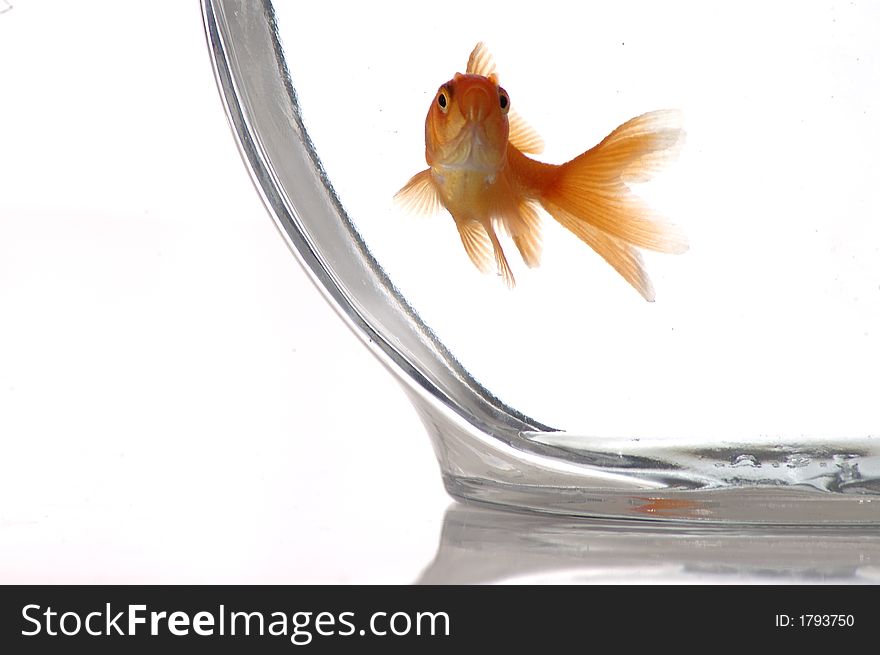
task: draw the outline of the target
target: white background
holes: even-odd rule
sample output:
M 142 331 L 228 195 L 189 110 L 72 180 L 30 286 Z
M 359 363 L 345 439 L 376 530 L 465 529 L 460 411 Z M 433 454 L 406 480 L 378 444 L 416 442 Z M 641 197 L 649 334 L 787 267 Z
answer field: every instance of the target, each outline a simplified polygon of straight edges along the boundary
M 215 86 L 197 3 L 19 2 L 0 16 L 0 440 L 0 582 L 413 582 L 434 555 L 447 498 L 427 436 L 398 386 L 334 314 L 300 268 L 267 215 L 239 156 Z
M 41 2 L 17 0 L 0 21 L 0 582 L 169 582 L 410 583 L 420 579 L 465 581 L 503 579 L 564 581 L 550 571 L 588 566 L 592 555 L 603 553 L 587 581 L 696 581 L 719 570 L 728 579 L 749 579 L 751 568 L 737 577 L 738 542 L 728 554 L 719 540 L 674 541 L 665 552 L 655 540 L 634 536 L 625 563 L 614 559 L 625 533 L 613 533 L 613 547 L 597 548 L 582 533 L 576 545 L 565 547 L 565 531 L 549 530 L 563 557 L 541 541 L 536 560 L 520 547 L 542 524 L 452 509 L 453 523 L 477 526 L 458 541 L 440 538 L 449 505 L 427 437 L 396 383 L 344 327 L 301 271 L 262 206 L 239 157 L 216 91 L 197 3 Z M 827 543 L 807 535 L 792 551 L 755 541 L 754 571 L 783 570 L 782 579 L 877 579 L 877 540 Z M 508 533 L 491 527 L 501 522 L 513 535 L 487 545 L 479 535 Z M 701 558 L 710 546 L 714 563 L 688 567 L 690 552 Z M 784 552 L 777 562 L 763 562 L 764 552 Z M 457 62 L 468 54 L 456 46 Z

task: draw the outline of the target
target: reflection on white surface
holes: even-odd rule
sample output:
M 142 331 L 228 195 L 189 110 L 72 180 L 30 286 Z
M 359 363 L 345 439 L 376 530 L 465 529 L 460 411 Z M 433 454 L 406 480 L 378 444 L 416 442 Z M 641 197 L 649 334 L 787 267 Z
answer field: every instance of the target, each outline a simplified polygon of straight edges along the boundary
M 437 554 L 418 580 L 422 584 L 826 584 L 880 583 L 880 532 L 874 528 L 835 529 L 809 528 L 734 529 L 543 516 L 455 504 L 447 510 Z

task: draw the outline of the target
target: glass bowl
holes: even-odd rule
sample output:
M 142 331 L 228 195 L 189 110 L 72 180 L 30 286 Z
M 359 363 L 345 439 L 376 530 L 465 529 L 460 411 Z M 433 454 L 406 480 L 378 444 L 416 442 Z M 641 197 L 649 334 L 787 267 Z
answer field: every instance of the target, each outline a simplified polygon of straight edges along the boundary
M 628 21 L 629 5 L 580 18 L 602 24 L 589 44 L 556 36 L 543 50 L 517 39 L 538 33 L 558 12 L 491 21 L 497 8 L 480 8 L 460 35 L 446 33 L 411 4 L 384 11 L 402 23 L 384 32 L 371 7 L 357 7 L 340 26 L 331 3 L 285 3 L 203 0 L 204 22 L 217 83 L 244 160 L 270 214 L 303 268 L 341 317 L 400 384 L 425 424 L 447 491 L 457 499 L 556 514 L 666 521 L 799 525 L 880 523 L 880 448 L 878 444 L 878 373 L 880 366 L 880 167 L 874 154 L 880 146 L 879 50 L 871 36 L 880 25 L 878 11 L 859 3 L 825 9 L 738 6 L 683 16 L 686 8 L 639 6 L 645 21 Z M 584 245 L 547 222 L 543 267 L 520 273 L 516 290 L 470 268 L 448 216 L 417 220 L 397 214 L 391 197 L 424 163 L 423 118 L 439 84 L 464 68 L 476 28 L 491 32 L 505 89 L 546 139 L 575 156 L 632 115 L 672 105 L 684 112 L 689 136 L 680 159 L 661 180 L 638 189 L 650 201 L 671 210 L 691 241 L 683 256 L 645 255 L 658 300 L 648 304 Z M 799 29 L 780 28 L 794 15 Z

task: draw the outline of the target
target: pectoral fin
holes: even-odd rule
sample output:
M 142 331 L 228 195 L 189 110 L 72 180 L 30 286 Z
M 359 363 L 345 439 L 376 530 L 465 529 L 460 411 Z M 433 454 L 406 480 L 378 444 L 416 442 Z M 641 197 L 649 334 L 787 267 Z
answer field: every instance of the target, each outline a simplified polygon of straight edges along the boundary
M 511 111 L 508 115 L 509 127 L 509 142 L 521 152 L 529 154 L 540 154 L 544 149 L 544 143 L 542 137 L 515 112 Z
M 411 214 L 422 214 L 431 215 L 439 211 L 441 207 L 441 201 L 434 184 L 430 169 L 426 169 L 412 177 L 405 186 L 396 193 L 394 198 L 401 208 Z

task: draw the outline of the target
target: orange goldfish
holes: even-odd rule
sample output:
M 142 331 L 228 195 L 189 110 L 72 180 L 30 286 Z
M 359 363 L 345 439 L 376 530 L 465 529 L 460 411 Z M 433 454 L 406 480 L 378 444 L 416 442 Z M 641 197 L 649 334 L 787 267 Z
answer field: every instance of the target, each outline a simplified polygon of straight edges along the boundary
M 463 245 L 473 264 L 484 273 L 495 269 L 511 289 L 516 283 L 497 234 L 509 234 L 527 266 L 538 266 L 541 254 L 541 227 L 538 206 L 591 247 L 650 302 L 655 296 L 637 247 L 668 253 L 682 253 L 688 248 L 686 239 L 675 226 L 651 216 L 651 211 L 631 193 L 627 183 L 646 181 L 676 149 L 683 137 L 678 112 L 668 110 L 649 112 L 623 123 L 597 145 L 563 165 L 544 164 L 525 155 L 543 151 L 543 141 L 511 108 L 511 98 L 500 85 L 492 58 L 483 43 L 478 43 L 469 57 L 465 74 L 456 73 L 453 79 L 440 86 L 430 106 L 425 123 L 425 156 L 429 168 L 415 175 L 394 197 L 411 210 L 429 212 L 445 207 L 454 219 Z

